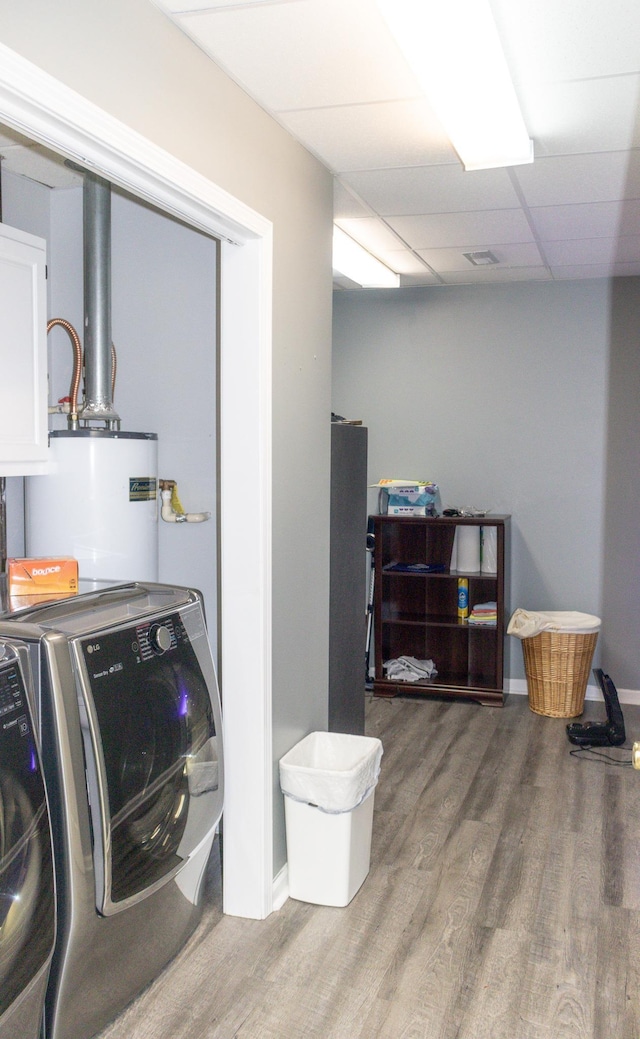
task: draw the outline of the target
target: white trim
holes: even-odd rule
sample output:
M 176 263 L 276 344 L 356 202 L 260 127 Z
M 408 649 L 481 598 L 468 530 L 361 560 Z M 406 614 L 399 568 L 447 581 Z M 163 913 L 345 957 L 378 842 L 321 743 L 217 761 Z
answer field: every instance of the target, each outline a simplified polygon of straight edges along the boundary
M 3 121 L 83 166 L 96 170 L 110 180 L 209 233 L 241 243 L 268 231 L 270 222 L 205 177 L 8 48 L 0 43 L 0 115 Z
M 620 703 L 640 705 L 640 690 L 621 689 L 617 688 L 618 696 Z M 507 692 L 517 695 L 528 695 L 526 679 L 509 679 Z M 599 686 L 595 685 L 588 685 L 585 694 L 585 700 L 603 702 L 603 698 Z
M 224 910 L 238 915 L 261 919 L 272 910 L 273 888 L 272 833 L 271 598 L 271 368 L 272 224 L 216 185 L 0 43 L 0 120 L 187 222 L 224 240 L 242 243 L 242 247 L 223 245 L 221 284 L 221 354 L 222 608 L 223 704 L 225 716 L 226 796 L 224 823 Z M 251 476 L 255 490 L 253 507 L 240 516 L 232 508 L 228 488 L 233 478 Z
M 271 589 L 271 351 L 261 351 L 248 371 L 246 349 L 221 351 L 221 385 L 227 388 L 221 404 L 221 531 L 223 550 L 221 566 L 223 613 L 222 640 L 222 676 L 226 761 L 235 750 L 236 759 L 226 771 L 224 839 L 224 904 L 226 913 L 263 918 L 271 912 L 273 844 L 272 785 L 271 608 L 263 589 Z M 271 251 L 265 239 L 248 243 L 241 249 L 223 242 L 221 253 L 221 286 L 225 304 L 221 309 L 221 341 L 258 342 L 268 336 L 271 326 Z M 245 285 L 247 262 L 253 265 L 250 272 L 253 283 L 270 288 L 260 292 L 261 307 L 257 310 L 248 306 Z M 262 894 L 248 915 L 244 910 L 247 890 Z M 252 848 L 238 838 L 250 827 Z M 229 834 L 229 820 L 241 821 Z M 245 268 L 245 278 L 238 276 L 237 264 Z
M 273 890 L 272 905 L 274 911 L 280 910 L 289 897 L 288 865 L 286 862 L 274 879 L 273 884 Z

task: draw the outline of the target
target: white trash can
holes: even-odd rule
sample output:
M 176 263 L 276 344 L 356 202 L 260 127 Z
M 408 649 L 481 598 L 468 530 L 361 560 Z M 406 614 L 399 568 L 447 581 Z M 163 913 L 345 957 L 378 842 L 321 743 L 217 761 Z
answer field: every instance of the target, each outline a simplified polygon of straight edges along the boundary
M 352 900 L 369 873 L 375 787 L 377 783 L 383 750 L 381 741 L 377 738 L 337 733 L 313 732 L 295 745 L 280 761 L 280 784 L 285 797 L 285 814 L 288 866 L 289 894 L 296 899 L 314 904 L 343 907 Z

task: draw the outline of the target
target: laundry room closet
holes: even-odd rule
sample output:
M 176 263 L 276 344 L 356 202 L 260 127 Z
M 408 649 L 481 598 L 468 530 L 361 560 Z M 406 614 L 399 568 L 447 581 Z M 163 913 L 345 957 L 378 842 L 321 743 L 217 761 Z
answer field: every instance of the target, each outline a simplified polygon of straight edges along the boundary
M 200 588 L 205 598 L 210 635 L 215 651 L 217 604 L 217 534 L 216 511 L 217 477 L 217 241 L 113 186 L 111 192 L 111 320 L 117 367 L 113 402 L 124 430 L 158 434 L 158 478 L 175 481 L 185 511 L 211 514 L 209 522 L 167 524 L 158 519 L 158 580 Z M 84 347 L 83 260 L 83 177 L 60 167 L 57 180 L 48 156 L 27 177 L 14 171 L 12 161 L 2 163 L 2 222 L 47 240 L 47 318 L 62 317 L 74 327 Z M 63 328 L 55 327 L 48 333 L 49 404 L 68 396 L 73 364 L 72 342 Z M 23 479 L 7 478 L 7 555 L 24 555 Z M 66 429 L 67 416 L 50 415 L 50 429 Z

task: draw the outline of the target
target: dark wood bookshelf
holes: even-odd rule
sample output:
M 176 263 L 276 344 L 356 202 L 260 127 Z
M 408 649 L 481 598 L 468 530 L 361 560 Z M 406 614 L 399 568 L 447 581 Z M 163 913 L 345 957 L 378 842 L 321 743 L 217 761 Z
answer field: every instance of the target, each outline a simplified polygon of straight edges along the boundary
M 375 573 L 374 618 L 375 659 L 374 696 L 435 695 L 439 697 L 471 699 L 487 705 L 500 706 L 504 703 L 504 643 L 508 614 L 510 516 L 462 517 L 418 517 L 377 515 L 372 518 L 375 537 Z M 496 573 L 458 571 L 450 567 L 456 527 L 463 525 L 496 528 L 497 558 Z M 431 679 L 414 683 L 385 678 L 384 662 L 401 656 L 433 661 L 438 673 Z M 470 612 L 474 605 L 489 601 L 497 603 L 497 623 L 493 625 L 474 624 L 458 617 L 458 580 L 461 576 L 468 580 Z M 421 564 L 428 569 L 415 569 Z

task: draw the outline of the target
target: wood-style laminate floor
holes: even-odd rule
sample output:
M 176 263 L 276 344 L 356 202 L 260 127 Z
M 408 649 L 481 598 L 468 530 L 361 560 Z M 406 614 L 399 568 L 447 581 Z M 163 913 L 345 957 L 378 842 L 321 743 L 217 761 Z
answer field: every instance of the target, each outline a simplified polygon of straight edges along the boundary
M 281 910 L 262 922 L 221 916 L 220 874 L 211 868 L 204 920 L 184 950 L 155 983 L 101 1035 L 101 1039 L 501 1039 L 640 1039 L 640 772 L 571 757 L 563 721 L 533 715 L 525 697 L 510 696 L 503 709 L 428 700 L 372 700 L 367 705 L 367 732 L 383 739 L 384 751 L 380 780 L 376 790 L 371 873 L 348 908 L 318 907 L 289 899 Z M 625 707 L 628 742 L 640 737 L 640 707 Z M 589 703 L 584 717 L 604 718 L 604 704 Z M 630 752 L 614 749 L 612 755 L 630 760 Z

